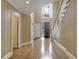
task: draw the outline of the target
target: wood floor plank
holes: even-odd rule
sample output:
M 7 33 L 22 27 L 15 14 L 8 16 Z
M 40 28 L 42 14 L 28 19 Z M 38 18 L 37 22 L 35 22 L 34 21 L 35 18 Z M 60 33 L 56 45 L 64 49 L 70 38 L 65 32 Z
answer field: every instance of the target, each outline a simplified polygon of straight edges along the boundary
M 63 51 L 56 46 L 50 39 L 35 39 L 32 43 L 32 44 L 25 46 L 19 49 L 14 49 L 13 54 L 9 59 L 69 59 L 63 52 Z

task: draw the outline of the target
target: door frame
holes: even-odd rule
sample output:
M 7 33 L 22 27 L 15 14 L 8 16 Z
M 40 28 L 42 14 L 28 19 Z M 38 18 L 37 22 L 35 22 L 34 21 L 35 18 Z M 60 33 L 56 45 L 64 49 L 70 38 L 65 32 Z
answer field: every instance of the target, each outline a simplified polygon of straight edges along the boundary
M 44 22 L 44 37 L 47 38 L 50 38 L 50 32 L 51 26 L 51 22 Z M 49 29 L 49 37 L 48 36 L 48 34 L 46 34 L 47 32 L 46 28 L 49 23 L 49 27 L 48 25 Z
M 18 31 L 17 29 L 18 33 L 18 37 L 17 42 L 18 40 L 17 44 L 18 42 L 17 47 L 20 48 L 21 46 L 21 14 L 15 11 L 12 11 L 12 15 L 11 18 L 12 16 L 11 21 L 11 28 L 12 28 L 12 24 L 13 16 L 19 17 L 18 18 Z M 13 32 L 12 35 L 12 39 L 11 37 L 12 41 L 12 52 L 13 50 Z M 12 29 L 11 30 L 12 33 Z
M 50 31 L 52 27 L 52 22 L 53 24 L 52 19 L 53 18 L 41 18 L 41 20 L 40 24 L 44 23 L 45 22 L 50 22 Z M 41 33 L 41 29 L 42 25 L 40 27 L 40 36 L 42 37 Z M 51 33 L 50 32 L 50 34 L 51 34 Z M 51 35 L 50 36 L 51 38 Z
M 31 21 L 30 26 L 30 31 L 31 43 L 33 41 L 34 37 L 34 12 L 30 14 L 30 23 Z

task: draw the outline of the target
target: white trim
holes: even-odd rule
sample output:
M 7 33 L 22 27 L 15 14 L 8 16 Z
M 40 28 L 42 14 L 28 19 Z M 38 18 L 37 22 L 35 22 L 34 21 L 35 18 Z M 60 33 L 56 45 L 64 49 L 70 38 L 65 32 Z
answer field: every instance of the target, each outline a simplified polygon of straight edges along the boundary
M 32 41 L 34 38 L 34 13 L 31 13 L 30 18 L 31 21 L 30 26 L 30 35 Z
M 9 52 L 8 54 L 1 58 L 2 59 L 7 59 L 13 55 L 13 51 Z
M 68 50 L 55 40 L 53 38 L 53 43 L 54 41 L 56 45 L 61 49 L 62 49 L 63 52 L 71 59 L 75 59 L 77 58 L 68 51 Z
M 30 41 L 31 42 L 27 42 L 20 45 L 20 47 L 22 47 L 26 45 L 33 43 Z

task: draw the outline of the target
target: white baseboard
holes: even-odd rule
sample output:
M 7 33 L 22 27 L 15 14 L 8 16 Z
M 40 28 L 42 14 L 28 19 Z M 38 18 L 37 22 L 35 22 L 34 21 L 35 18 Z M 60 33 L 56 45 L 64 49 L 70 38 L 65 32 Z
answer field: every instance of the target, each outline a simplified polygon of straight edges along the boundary
M 26 45 L 31 44 L 31 42 L 28 42 L 26 43 L 21 44 L 20 48 L 21 47 L 22 47 Z
M 13 55 L 13 51 L 9 52 L 8 54 L 1 58 L 2 59 L 7 59 Z
M 63 52 L 71 59 L 78 59 L 76 57 L 71 54 L 68 50 L 55 40 L 53 38 L 53 42 L 61 49 L 62 49 Z

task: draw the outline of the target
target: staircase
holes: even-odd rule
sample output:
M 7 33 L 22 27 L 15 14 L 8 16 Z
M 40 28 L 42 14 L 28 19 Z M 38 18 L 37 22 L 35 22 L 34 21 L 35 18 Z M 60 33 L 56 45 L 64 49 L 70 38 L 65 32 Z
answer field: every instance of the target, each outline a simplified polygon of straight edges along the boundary
M 65 15 L 69 7 L 71 0 L 65 0 L 63 1 L 62 2 L 62 3 L 58 13 L 56 18 L 53 24 L 53 28 L 51 30 L 51 35 L 50 33 L 51 39 L 55 39 L 59 38 L 60 35 L 61 25 L 64 19 L 63 18 Z

